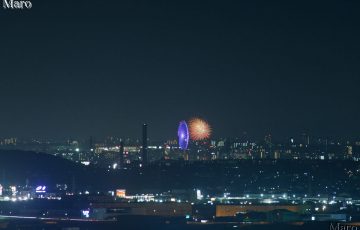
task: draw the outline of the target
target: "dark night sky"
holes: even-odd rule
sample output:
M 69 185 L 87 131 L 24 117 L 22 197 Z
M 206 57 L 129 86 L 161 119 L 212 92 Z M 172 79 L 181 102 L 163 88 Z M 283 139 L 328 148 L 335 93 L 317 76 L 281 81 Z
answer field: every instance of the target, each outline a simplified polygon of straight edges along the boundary
M 235 136 L 247 131 L 250 136 L 259 138 L 270 132 L 276 137 L 290 136 L 306 131 L 313 135 L 360 137 L 359 107 L 360 91 L 360 1 L 262 1 L 81 1 L 49 1 L 33 0 L 32 10 L 18 11 L 0 10 L 0 101 L 1 105 L 0 122 L 0 136 L 37 137 L 80 137 L 114 135 L 140 138 L 141 123 L 148 122 L 150 138 L 159 140 L 175 137 L 179 120 L 197 116 L 204 117 L 212 124 L 215 137 Z

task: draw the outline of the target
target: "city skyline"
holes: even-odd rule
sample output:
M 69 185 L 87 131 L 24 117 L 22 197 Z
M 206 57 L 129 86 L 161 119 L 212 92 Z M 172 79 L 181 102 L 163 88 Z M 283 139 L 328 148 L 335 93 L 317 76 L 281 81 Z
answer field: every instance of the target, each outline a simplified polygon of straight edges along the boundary
M 3 0 L 0 10 L 0 229 L 48 230 L 137 229 L 207 230 L 246 229 L 250 230 L 357 229 L 360 225 L 360 94 L 360 1 L 287 1 L 245 0 L 149 1 L 135 0 L 77 1 Z

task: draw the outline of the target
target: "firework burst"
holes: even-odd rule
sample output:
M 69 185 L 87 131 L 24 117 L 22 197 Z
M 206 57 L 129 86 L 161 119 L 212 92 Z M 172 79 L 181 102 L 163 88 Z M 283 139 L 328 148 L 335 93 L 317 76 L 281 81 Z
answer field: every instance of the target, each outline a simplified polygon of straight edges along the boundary
M 190 136 L 193 141 L 197 141 L 207 139 L 210 137 L 211 133 L 211 128 L 209 124 L 204 120 L 199 118 L 191 118 L 189 122 L 189 128 Z

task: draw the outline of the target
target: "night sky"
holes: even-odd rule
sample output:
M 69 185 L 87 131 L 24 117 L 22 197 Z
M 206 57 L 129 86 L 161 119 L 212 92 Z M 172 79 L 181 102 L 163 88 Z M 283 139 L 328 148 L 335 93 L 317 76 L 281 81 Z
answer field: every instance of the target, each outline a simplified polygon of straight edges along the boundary
M 354 1 L 239 1 L 75 1 L 71 0 L 53 1 L 32 0 L 33 9 L 18 11 L 0 9 L 0 105 L 0 136 L 59 138 L 115 135 L 125 137 L 141 138 L 141 123 L 146 122 L 149 126 L 149 137 L 154 140 L 164 140 L 176 137 L 178 121 L 195 116 L 204 117 L 212 126 L 215 137 L 241 136 L 244 131 L 254 138 L 261 138 L 270 132 L 274 138 L 291 136 L 307 132 L 311 135 L 347 137 L 359 137 L 360 131 L 360 1 Z

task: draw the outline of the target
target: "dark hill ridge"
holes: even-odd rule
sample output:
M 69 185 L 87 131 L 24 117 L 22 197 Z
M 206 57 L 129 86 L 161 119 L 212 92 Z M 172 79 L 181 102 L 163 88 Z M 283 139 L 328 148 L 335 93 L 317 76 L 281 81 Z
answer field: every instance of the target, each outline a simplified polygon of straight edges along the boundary
M 30 184 L 47 183 L 45 184 L 60 183 L 68 183 L 68 181 L 72 180 L 72 175 L 79 175 L 86 170 L 83 166 L 62 158 L 47 154 L 28 151 L 8 150 L 0 150 L 0 180 L 4 183 L 17 183 L 24 184 L 27 178 Z
M 70 190 L 75 184 L 75 190 L 82 191 L 86 190 L 97 191 L 106 191 L 121 188 L 127 188 L 139 191 L 147 182 L 151 188 L 155 184 L 146 178 L 142 177 L 138 170 L 108 171 L 107 169 L 90 166 L 85 166 L 60 157 L 49 154 L 29 151 L 13 150 L 0 150 L 0 184 L 10 185 L 11 184 L 24 185 L 28 179 L 29 185 L 35 186 L 40 185 L 54 186 L 57 184 L 67 184 Z

